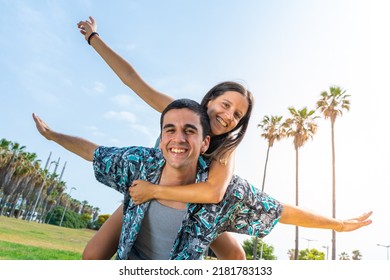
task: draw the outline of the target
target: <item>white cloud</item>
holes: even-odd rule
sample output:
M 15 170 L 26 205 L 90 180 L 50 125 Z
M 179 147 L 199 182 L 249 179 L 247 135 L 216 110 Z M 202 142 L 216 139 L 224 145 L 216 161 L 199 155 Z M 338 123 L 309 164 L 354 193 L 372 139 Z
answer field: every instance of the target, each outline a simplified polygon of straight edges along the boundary
M 130 43 L 125 46 L 125 50 L 130 51 L 131 51 L 135 50 L 137 46 L 135 45 L 137 44 L 131 43 Z
M 115 105 L 122 107 L 126 107 L 126 108 L 130 107 L 131 104 L 135 102 L 134 101 L 128 94 L 122 94 L 124 95 L 119 95 L 115 96 L 110 99 Z
M 86 93 L 87 94 L 91 96 L 98 96 L 103 95 L 106 89 L 106 85 L 101 82 L 95 81 L 92 85 L 90 84 L 87 86 L 83 86 L 82 88 Z
M 86 129 L 94 136 L 102 137 L 106 136 L 106 134 L 102 132 L 95 126 L 87 126 Z
M 102 93 L 105 92 L 106 87 L 103 83 L 95 81 L 94 83 L 93 90 L 98 93 Z
M 136 121 L 136 116 L 130 112 L 124 111 L 117 112 L 113 111 L 108 111 L 108 112 L 104 114 L 104 118 L 127 122 L 131 124 L 134 124 Z
M 110 138 L 108 141 L 112 144 L 117 146 L 121 144 L 121 141 L 118 139 L 114 138 Z

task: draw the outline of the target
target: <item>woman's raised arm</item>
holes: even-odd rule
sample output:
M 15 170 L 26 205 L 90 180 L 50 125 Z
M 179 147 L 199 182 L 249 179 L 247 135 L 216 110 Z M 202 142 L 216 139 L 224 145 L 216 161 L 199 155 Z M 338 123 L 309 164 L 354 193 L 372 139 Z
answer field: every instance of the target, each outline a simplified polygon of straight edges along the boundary
M 146 201 L 153 199 L 170 200 L 191 203 L 219 203 L 222 199 L 230 182 L 233 175 L 234 167 L 234 151 L 225 162 L 227 163 L 222 165 L 219 161 L 213 160 L 210 166 L 209 176 L 207 181 L 187 185 L 175 186 L 155 185 L 145 181 L 140 180 L 134 181 L 132 187 L 129 188 L 130 195 L 136 204 L 140 204 Z
M 95 21 L 91 16 L 88 20 L 79 22 L 77 26 L 80 30 L 81 34 L 83 34 L 88 42 L 111 68 L 122 81 L 125 84 L 129 87 L 142 99 L 153 108 L 159 112 L 163 111 L 167 105 L 173 101 L 173 98 L 153 88 L 143 80 L 131 65 L 114 51 L 102 40 L 97 32 L 97 25 Z

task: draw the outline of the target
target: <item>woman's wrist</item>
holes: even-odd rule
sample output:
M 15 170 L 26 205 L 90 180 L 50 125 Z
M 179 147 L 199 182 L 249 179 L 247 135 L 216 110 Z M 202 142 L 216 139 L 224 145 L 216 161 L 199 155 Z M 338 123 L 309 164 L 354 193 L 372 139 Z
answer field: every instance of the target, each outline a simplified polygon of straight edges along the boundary
M 96 36 L 98 36 L 100 35 L 96 32 L 92 32 L 88 37 L 87 41 L 90 46 L 91 44 L 91 39 Z
M 151 189 L 151 198 L 154 199 L 160 199 L 158 194 L 159 194 L 161 186 L 157 185 L 154 185 Z

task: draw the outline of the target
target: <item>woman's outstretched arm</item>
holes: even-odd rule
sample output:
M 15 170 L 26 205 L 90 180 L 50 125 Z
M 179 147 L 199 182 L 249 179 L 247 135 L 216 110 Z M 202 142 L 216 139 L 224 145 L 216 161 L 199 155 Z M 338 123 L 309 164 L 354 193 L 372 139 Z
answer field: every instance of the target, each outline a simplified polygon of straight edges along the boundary
M 126 85 L 132 89 L 137 95 L 153 108 L 159 112 L 163 111 L 167 105 L 173 101 L 173 98 L 153 88 L 143 80 L 140 76 L 130 64 L 110 48 L 101 38 L 96 32 L 97 28 L 97 24 L 93 18 L 89 16 L 89 20 L 79 22 L 77 26 L 80 30 L 81 34 L 83 34 L 90 44 L 103 59 L 122 81 Z
M 210 166 L 209 176 L 207 182 L 201 182 L 188 185 L 174 186 L 156 185 L 140 180 L 134 181 L 132 187 L 128 188 L 134 203 L 139 204 L 152 199 L 171 200 L 192 203 L 219 203 L 222 199 L 233 175 L 234 167 L 234 151 L 228 158 L 225 164 L 221 164 L 219 161 L 213 160 Z

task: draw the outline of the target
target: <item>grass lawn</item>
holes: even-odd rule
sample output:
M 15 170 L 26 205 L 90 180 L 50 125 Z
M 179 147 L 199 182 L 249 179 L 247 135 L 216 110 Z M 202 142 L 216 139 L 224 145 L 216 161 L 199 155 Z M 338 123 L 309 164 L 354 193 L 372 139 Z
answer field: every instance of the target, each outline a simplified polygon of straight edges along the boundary
M 2 216 L 0 218 L 0 259 L 7 260 L 68 260 L 81 259 L 81 255 L 85 246 L 96 231 L 85 229 L 72 229 L 66 228 L 34 222 L 30 222 Z

